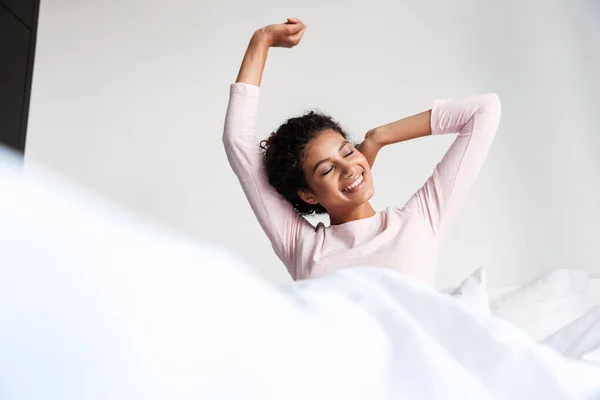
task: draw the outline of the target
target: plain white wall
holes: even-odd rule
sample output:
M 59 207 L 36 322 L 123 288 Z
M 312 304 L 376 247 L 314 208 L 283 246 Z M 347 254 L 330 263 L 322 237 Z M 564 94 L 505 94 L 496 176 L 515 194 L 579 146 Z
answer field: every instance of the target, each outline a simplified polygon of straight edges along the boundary
M 516 284 L 559 267 L 585 268 L 600 276 L 596 230 L 600 223 L 600 141 L 598 103 L 600 88 L 600 6 L 594 1 L 567 2 L 534 0 L 525 2 L 435 1 L 304 1 L 260 0 L 250 1 L 48 0 L 41 5 L 25 163 L 42 162 L 145 215 L 196 237 L 223 243 L 244 256 L 266 276 L 277 281 L 290 279 L 259 227 L 226 160 L 221 140 L 229 86 L 234 81 L 250 36 L 259 27 L 295 16 L 304 20 L 308 29 L 300 46 L 292 50 L 271 49 L 263 81 L 258 129 L 265 137 L 287 118 L 314 107 L 328 112 L 359 139 L 370 128 L 429 108 L 434 97 L 462 97 L 494 90 L 503 100 L 503 116 L 498 136 L 472 195 L 454 224 L 439 260 L 439 286 L 454 284 L 480 265 L 488 268 L 492 285 Z M 392 203 L 402 204 L 425 180 L 454 137 L 426 138 L 385 148 L 374 170 L 377 193 L 373 202 L 378 210 Z

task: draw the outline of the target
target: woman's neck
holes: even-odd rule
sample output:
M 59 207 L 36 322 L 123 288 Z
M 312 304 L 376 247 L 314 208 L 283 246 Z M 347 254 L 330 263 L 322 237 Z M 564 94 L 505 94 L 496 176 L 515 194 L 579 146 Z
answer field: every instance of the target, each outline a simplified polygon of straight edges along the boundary
M 373 216 L 377 213 L 370 204 L 369 202 L 365 202 L 350 212 L 342 215 L 335 216 L 330 213 L 330 219 L 331 225 L 338 225 L 357 220 L 368 218 Z

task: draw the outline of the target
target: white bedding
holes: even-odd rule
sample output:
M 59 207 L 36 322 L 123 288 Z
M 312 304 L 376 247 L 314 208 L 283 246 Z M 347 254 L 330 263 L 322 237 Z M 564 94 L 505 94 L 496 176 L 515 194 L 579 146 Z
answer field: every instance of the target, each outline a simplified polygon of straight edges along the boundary
M 0 344 L 0 396 L 3 400 L 40 399 L 371 399 L 595 399 L 600 398 L 600 369 L 586 362 L 572 360 L 534 342 L 511 325 L 386 269 L 368 267 L 347 269 L 320 279 L 275 288 L 254 274 L 251 269 L 223 251 L 182 238 L 93 200 L 58 182 L 48 186 L 21 178 L 0 165 Z
M 581 316 L 586 312 L 585 295 L 589 290 L 589 275 L 586 271 L 574 269 L 559 269 L 546 274 L 518 288 L 497 297 L 491 301 L 491 309 L 493 314 L 510 322 L 522 330 L 535 341 L 541 341 Z
M 600 305 L 600 278 L 590 278 L 589 281 L 589 288 L 583 294 L 584 303 L 584 307 L 588 310 L 595 306 Z M 496 298 L 502 295 L 512 291 L 519 288 L 516 286 L 503 286 L 501 287 L 496 287 L 488 288 L 489 294 L 489 300 L 493 302 Z
M 586 309 L 590 309 L 596 306 L 600 305 L 600 277 L 595 279 L 590 279 L 589 284 L 589 290 L 584 294 L 584 298 L 585 304 Z
M 600 305 L 590 309 L 579 318 L 564 327 L 541 342 L 564 355 L 573 358 L 581 359 L 600 364 Z
M 586 270 L 568 269 L 559 269 L 546 274 L 520 287 L 504 287 L 488 288 L 485 268 L 480 268 L 469 276 L 456 288 L 442 291 L 459 299 L 471 308 L 485 314 L 493 315 L 506 321 L 524 333 L 533 340 L 553 349 L 563 355 L 572 358 L 580 359 L 600 366 L 600 279 L 590 279 Z

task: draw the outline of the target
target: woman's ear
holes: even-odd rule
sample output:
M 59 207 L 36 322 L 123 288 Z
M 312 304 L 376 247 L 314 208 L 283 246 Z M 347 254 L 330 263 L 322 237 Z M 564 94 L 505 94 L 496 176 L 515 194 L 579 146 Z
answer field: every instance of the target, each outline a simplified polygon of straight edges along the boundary
M 299 196 L 304 202 L 314 205 L 319 203 L 318 202 L 316 198 L 310 190 L 306 189 L 301 189 L 297 192 Z

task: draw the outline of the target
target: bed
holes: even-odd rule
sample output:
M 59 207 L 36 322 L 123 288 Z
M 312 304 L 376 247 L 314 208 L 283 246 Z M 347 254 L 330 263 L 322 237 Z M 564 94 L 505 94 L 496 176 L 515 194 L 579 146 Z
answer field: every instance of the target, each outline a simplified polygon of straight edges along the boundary
M 559 269 L 543 275 L 522 286 L 488 287 L 485 268 L 480 268 L 467 277 L 459 287 L 444 291 L 461 299 L 479 312 L 493 315 L 506 321 L 519 329 L 536 342 L 543 343 L 569 357 L 578 358 L 600 363 L 600 278 L 591 278 L 586 270 L 574 269 Z
M 0 156 L 0 316 L 0 399 L 13 400 L 45 398 L 66 400 L 119 398 L 148 399 L 317 399 L 372 400 L 396 398 L 435 399 L 600 399 L 600 369 L 592 363 L 600 331 L 600 307 L 593 307 L 597 283 L 581 270 L 557 270 L 519 288 L 488 291 L 483 270 L 477 271 L 451 292 L 457 300 L 389 269 L 368 266 L 342 269 L 326 276 L 279 287 L 264 280 L 245 261 L 215 245 L 180 236 L 119 210 L 64 183 L 23 177 L 9 168 L 3 168 Z M 568 358 L 533 342 L 527 336 L 536 336 Z

